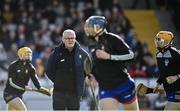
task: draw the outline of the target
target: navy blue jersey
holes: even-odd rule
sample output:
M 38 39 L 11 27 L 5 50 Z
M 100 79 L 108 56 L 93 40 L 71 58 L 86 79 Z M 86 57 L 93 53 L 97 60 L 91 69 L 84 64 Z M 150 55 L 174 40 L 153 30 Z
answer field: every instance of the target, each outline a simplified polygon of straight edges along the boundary
M 159 51 L 156 56 L 157 62 L 159 69 L 159 77 L 157 81 L 160 85 L 162 83 L 166 92 L 169 92 L 180 91 L 180 79 L 179 79 L 175 82 L 171 84 L 168 84 L 166 80 L 166 79 L 168 76 L 172 76 L 180 74 L 180 51 L 173 47 L 170 47 L 162 51 Z
M 129 79 L 129 75 L 126 68 L 124 64 L 125 61 L 133 59 L 134 55 L 134 54 L 130 49 L 128 45 L 124 42 L 120 36 L 116 35 L 111 33 L 105 32 L 99 38 L 98 42 L 95 42 L 95 46 L 91 46 L 90 52 L 91 51 L 93 59 L 93 68 L 92 73 L 93 73 L 101 88 L 113 88 L 118 86 L 122 83 Z M 110 54 L 111 54 L 111 60 L 105 60 L 99 59 L 97 58 L 95 53 L 97 49 L 100 49 L 105 51 Z

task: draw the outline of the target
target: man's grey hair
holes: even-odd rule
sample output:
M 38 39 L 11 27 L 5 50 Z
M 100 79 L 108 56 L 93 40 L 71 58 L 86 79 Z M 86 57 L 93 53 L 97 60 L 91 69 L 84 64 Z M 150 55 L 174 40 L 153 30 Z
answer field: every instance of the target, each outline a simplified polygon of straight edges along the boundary
M 73 33 L 73 34 L 76 39 L 76 35 L 74 30 L 70 29 L 67 29 L 63 32 L 62 37 L 63 39 L 65 37 L 67 33 Z

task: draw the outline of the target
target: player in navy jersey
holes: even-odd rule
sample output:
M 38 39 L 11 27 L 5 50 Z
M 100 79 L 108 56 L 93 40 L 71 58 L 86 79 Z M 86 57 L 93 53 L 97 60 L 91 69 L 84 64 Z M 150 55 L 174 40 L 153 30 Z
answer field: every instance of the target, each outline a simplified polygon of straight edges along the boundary
M 99 102 L 101 111 L 102 110 L 118 110 L 120 102 L 123 105 L 125 110 L 139 110 L 137 99 L 134 82 L 127 71 L 127 70 L 124 63 L 127 61 L 131 60 L 134 58 L 134 54 L 127 44 L 124 41 L 121 37 L 115 34 L 107 32 L 106 27 L 107 22 L 104 16 L 91 16 L 86 20 L 84 28 L 86 35 L 93 40 L 94 44 L 90 49 L 91 54 L 93 59 L 93 64 L 92 73 L 97 81 L 99 85 L 99 96 L 100 100 Z M 91 82 L 88 79 L 87 82 Z
M 157 81 L 157 85 L 154 89 L 154 93 L 155 92 L 159 89 L 159 87 L 162 83 L 165 90 L 168 102 L 165 107 L 165 110 L 180 110 L 180 66 L 180 51 L 172 46 L 172 44 L 174 37 L 173 33 L 168 31 L 160 31 L 155 37 L 155 44 L 158 50 L 157 54 L 156 55 L 157 62 L 159 70 L 159 77 Z

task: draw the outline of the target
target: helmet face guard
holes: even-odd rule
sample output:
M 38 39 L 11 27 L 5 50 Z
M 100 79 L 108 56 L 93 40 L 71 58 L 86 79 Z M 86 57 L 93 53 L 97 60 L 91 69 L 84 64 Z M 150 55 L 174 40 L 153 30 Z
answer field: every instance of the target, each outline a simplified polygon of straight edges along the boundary
M 104 16 L 92 16 L 88 18 L 85 23 L 84 29 L 87 36 L 97 37 L 95 36 L 97 36 L 105 30 L 107 22 Z
M 160 31 L 155 37 L 155 44 L 158 50 L 162 50 L 162 49 L 166 48 L 172 44 L 174 37 L 172 33 L 173 32 L 165 31 Z

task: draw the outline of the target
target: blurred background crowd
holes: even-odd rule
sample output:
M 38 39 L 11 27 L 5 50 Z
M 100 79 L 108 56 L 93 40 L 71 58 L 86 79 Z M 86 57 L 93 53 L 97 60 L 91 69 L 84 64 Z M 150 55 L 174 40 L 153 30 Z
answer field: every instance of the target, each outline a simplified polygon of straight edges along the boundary
M 146 80 L 153 78 L 157 78 L 158 74 L 158 70 L 154 56 L 155 55 L 149 48 L 149 43 L 141 41 L 131 20 L 126 15 L 125 10 L 129 9 L 134 10 L 154 10 L 166 12 L 168 13 L 171 19 L 172 25 L 176 29 L 172 32 L 176 34 L 177 42 L 178 40 L 178 34 L 180 31 L 180 0 L 0 0 L 0 86 L 1 86 L 0 90 L 2 91 L 7 79 L 7 69 L 10 63 L 17 58 L 17 51 L 19 47 L 25 46 L 29 46 L 33 51 L 33 58 L 32 63 L 35 67 L 37 71 L 37 76 L 41 81 L 44 86 L 51 86 L 45 75 L 45 68 L 47 60 L 53 48 L 59 44 L 61 40 L 62 33 L 65 29 L 69 28 L 75 30 L 77 36 L 77 40 L 83 47 L 87 49 L 87 47 L 90 43 L 84 34 L 83 27 L 85 19 L 92 15 L 103 15 L 107 18 L 108 23 L 107 27 L 108 31 L 115 33 L 121 36 L 133 50 L 135 54 L 135 58 L 133 62 L 127 65 L 130 75 L 134 78 L 142 78 Z M 164 107 L 166 100 L 164 94 L 160 94 L 154 101 L 150 101 L 148 97 L 139 97 L 139 103 L 141 109 L 160 109 Z

